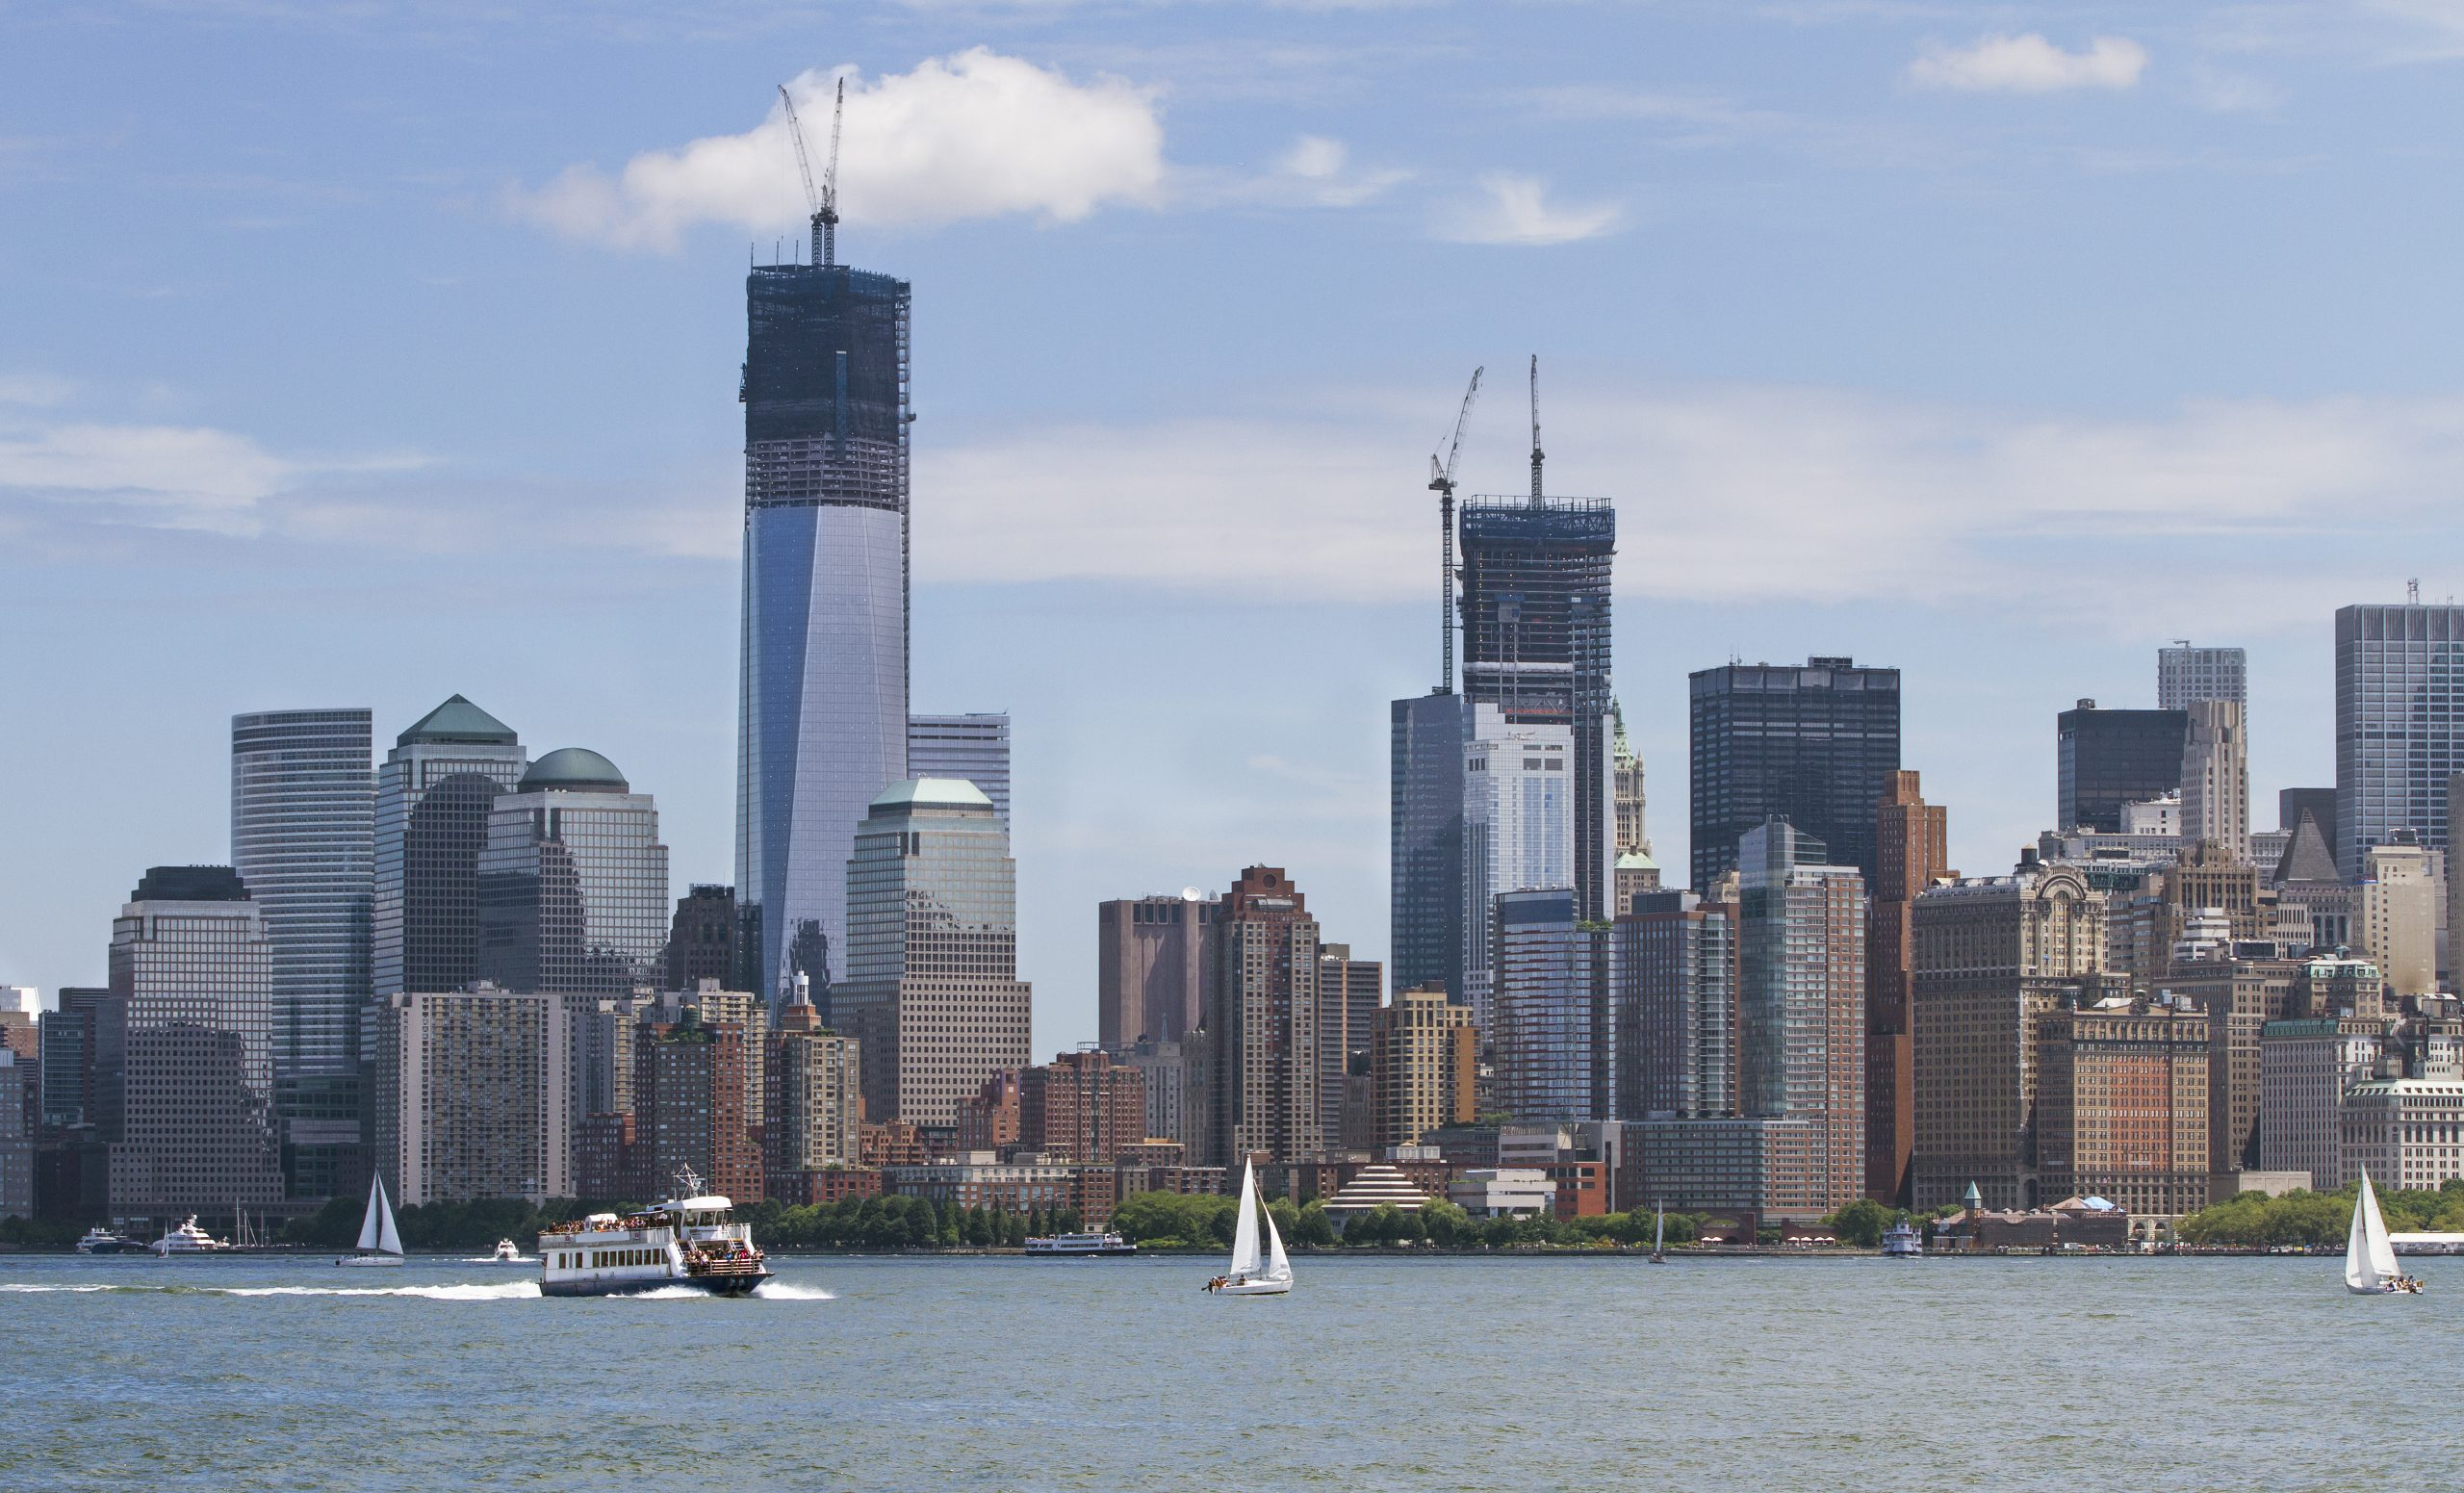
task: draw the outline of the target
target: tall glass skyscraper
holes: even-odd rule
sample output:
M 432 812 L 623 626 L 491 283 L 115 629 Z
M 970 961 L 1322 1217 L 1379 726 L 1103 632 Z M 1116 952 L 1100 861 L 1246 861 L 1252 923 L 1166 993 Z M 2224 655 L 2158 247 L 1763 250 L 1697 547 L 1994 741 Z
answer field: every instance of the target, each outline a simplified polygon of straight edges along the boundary
M 651 795 L 635 793 L 612 762 L 593 750 L 566 748 L 545 754 L 526 770 L 515 787 L 495 798 L 476 869 L 479 974 L 508 990 L 522 992 L 623 996 L 637 984 L 657 984 L 669 927 L 668 849 L 659 842 L 656 810 Z
M 518 782 L 527 765 L 526 753 L 512 730 L 457 693 L 404 732 L 379 771 L 375 813 L 375 875 L 372 941 L 372 994 L 459 991 L 476 977 L 477 862 L 496 795 Z
M 1693 888 L 1708 895 L 1721 873 L 1738 867 L 1739 839 L 1773 815 L 1826 844 L 1835 863 L 1855 865 L 1869 880 L 1875 875 L 1878 816 L 1885 786 L 1900 766 L 1901 682 L 1898 669 L 1859 665 L 1846 656 L 1813 656 L 1804 665 L 1729 664 L 1689 675 L 1691 758 L 1690 859 Z
M 364 708 L 256 711 L 232 717 L 231 848 L 234 867 L 260 911 L 272 955 L 272 1063 L 277 1083 L 299 1075 L 356 1076 L 358 1066 L 358 1019 L 369 991 L 373 826 L 372 711 Z
M 1010 821 L 1011 755 L 1011 722 L 1008 713 L 972 712 L 963 714 L 910 715 L 907 768 L 911 776 L 961 779 L 972 783 L 992 801 L 997 814 L 1006 827 Z
M 746 475 L 736 872 L 738 896 L 757 926 L 761 993 L 777 997 L 800 967 L 812 974 L 817 999 L 846 967 L 845 878 L 859 825 L 884 786 L 908 777 L 909 284 L 891 277 L 828 263 L 756 267 L 747 279 L 749 340 L 739 395 L 746 407 Z
M 2448 851 L 2449 778 L 2464 768 L 2464 605 L 2414 604 L 2358 605 L 2339 608 L 2335 618 L 2335 675 L 2338 862 L 2350 872 L 2358 872 L 2370 848 L 2390 843 L 2397 830 L 2410 830 L 2429 849 Z

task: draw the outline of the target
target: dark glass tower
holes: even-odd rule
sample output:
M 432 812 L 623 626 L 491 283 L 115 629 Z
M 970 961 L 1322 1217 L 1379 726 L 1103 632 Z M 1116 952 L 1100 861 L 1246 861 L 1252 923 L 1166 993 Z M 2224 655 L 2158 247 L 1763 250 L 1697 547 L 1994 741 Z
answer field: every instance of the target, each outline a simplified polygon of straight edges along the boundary
M 1614 859 L 1613 767 L 1610 734 L 1610 583 L 1615 543 L 1615 513 L 1608 500 L 1540 497 L 1471 500 L 1463 505 L 1460 521 L 1464 698 L 1471 703 L 1495 703 L 1510 723 L 1570 726 L 1574 739 L 1575 891 L 1578 917 L 1595 921 L 1607 917 Z
M 845 966 L 845 887 L 858 826 L 884 786 L 907 777 L 909 549 L 909 284 L 827 261 L 821 264 L 756 267 L 747 279 L 749 336 L 740 397 L 746 407 L 746 503 L 742 627 L 736 886 L 758 954 L 757 990 L 773 997 L 786 990 L 797 967 L 810 974 L 817 1003 Z
M 1856 865 L 1870 886 L 1878 873 L 1876 846 L 1879 807 L 1886 785 L 1900 765 L 1901 694 L 1898 669 L 1856 666 L 1852 658 L 1815 656 L 1805 667 L 1733 663 L 1690 674 L 1691 868 L 1694 888 L 1707 896 L 1719 876 L 1736 867 L 1740 837 L 1772 817 L 1784 819 L 1803 835 L 1824 842 L 1834 863 Z
M 2120 833 L 2122 805 L 2150 800 L 2180 791 L 2189 714 L 2181 709 L 2098 709 L 2092 700 L 2081 700 L 2077 708 L 2058 715 L 2058 795 L 2056 830 L 2065 832 L 2083 827 L 2108 834 Z
M 496 796 L 519 782 L 528 763 L 515 732 L 457 694 L 401 734 L 378 773 L 375 817 L 375 881 L 372 939 L 372 994 L 459 991 L 477 976 L 477 866 Z

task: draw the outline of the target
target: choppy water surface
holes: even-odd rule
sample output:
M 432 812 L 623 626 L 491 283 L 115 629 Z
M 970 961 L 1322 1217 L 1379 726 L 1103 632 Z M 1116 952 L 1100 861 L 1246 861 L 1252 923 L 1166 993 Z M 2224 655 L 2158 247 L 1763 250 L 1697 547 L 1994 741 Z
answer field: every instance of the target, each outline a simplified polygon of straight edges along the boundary
M 441 1259 L 378 1273 L 270 1258 L 179 1261 L 0 1256 L 0 1338 L 10 1394 L 0 1487 L 178 1489 L 660 1486 L 677 1490 L 1037 1488 L 2451 1488 L 2463 1483 L 2464 1261 L 2417 1261 L 2430 1291 L 2414 1299 L 2351 1298 L 2333 1260 L 1715 1261 L 1301 1258 L 1292 1297 L 1219 1300 L 1198 1293 L 1211 1261 L 789 1259 L 762 1299 L 541 1300 L 528 1271 Z

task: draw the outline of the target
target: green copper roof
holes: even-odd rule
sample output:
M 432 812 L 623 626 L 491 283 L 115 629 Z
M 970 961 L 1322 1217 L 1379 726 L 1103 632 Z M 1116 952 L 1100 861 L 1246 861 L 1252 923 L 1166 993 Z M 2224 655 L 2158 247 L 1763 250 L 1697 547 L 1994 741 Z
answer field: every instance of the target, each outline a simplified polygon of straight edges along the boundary
M 908 809 L 962 809 L 982 808 L 989 812 L 993 808 L 991 800 L 966 779 L 918 778 L 892 784 L 871 802 L 871 810 L 876 812 Z
M 630 787 L 619 769 L 602 754 L 583 748 L 562 748 L 545 754 L 530 765 L 518 784 L 517 791 L 554 789 L 573 791 L 595 791 L 629 792 Z
M 398 746 L 406 746 L 415 741 L 449 742 L 514 743 L 519 739 L 513 731 L 457 692 L 397 737 Z

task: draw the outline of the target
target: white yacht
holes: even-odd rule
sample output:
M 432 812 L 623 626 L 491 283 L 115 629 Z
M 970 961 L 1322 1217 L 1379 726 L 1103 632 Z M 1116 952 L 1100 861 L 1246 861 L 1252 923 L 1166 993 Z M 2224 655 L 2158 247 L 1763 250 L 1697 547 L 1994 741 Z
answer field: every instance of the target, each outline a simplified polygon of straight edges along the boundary
M 148 1247 L 153 1253 L 162 1257 L 197 1253 L 219 1252 L 230 1247 L 215 1239 L 198 1225 L 195 1215 L 189 1215 L 179 1226 L 170 1230 Z
M 489 1262 L 493 1264 L 529 1264 L 520 1253 L 517 1244 L 510 1238 L 501 1238 L 497 1244 Z
M 1883 1255 L 1889 1258 L 1921 1258 L 1924 1252 L 1921 1232 L 1908 1221 L 1902 1219 L 1888 1227 L 1884 1233 L 1882 1243 Z
M 1102 1231 L 1085 1231 L 1029 1238 L 1024 1241 L 1023 1253 L 1034 1256 L 1097 1257 L 1137 1254 L 1137 1246 L 1116 1233 Z
M 393 1267 L 402 1265 L 404 1253 L 387 1196 L 382 1185 L 381 1174 L 372 1178 L 372 1187 L 355 1250 L 351 1255 L 337 1257 L 334 1262 L 338 1267 Z
M 544 1296 L 593 1296 L 631 1294 L 677 1286 L 730 1297 L 750 1295 L 769 1274 L 763 1252 L 751 1241 L 749 1225 L 734 1222 L 730 1197 L 701 1193 L 702 1180 L 686 1169 L 678 1173 L 678 1197 L 629 1216 L 602 1213 L 551 1228 L 538 1237 Z
M 1252 1164 L 1245 1163 L 1230 1267 L 1224 1274 L 1210 1279 L 1205 1288 L 1210 1294 L 1240 1296 L 1286 1295 L 1292 1288 L 1293 1273 L 1280 1234 L 1259 1197 Z M 1271 1250 L 1262 1259 L 1260 1223 L 1263 1215 L 1265 1238 Z
M 82 1254 L 116 1254 L 137 1249 L 140 1246 L 100 1224 L 95 1224 L 75 1242 L 76 1251 Z

